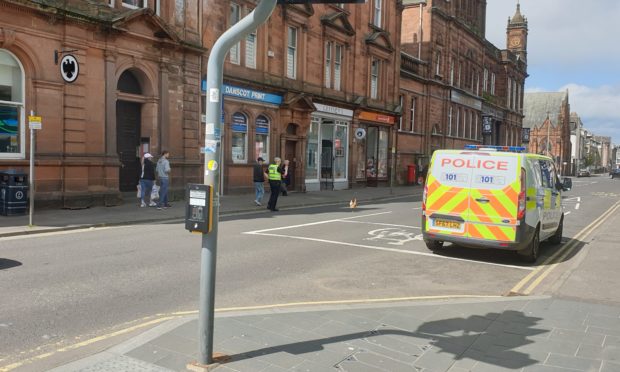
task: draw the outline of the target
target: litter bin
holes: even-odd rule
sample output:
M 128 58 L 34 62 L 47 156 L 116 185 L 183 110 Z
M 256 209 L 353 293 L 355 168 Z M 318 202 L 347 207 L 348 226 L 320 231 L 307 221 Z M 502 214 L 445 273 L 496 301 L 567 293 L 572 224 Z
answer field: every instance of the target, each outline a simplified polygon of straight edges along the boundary
M 28 175 L 24 173 L 13 170 L 8 170 L 4 171 L 0 171 L 0 215 L 8 216 L 17 215 L 23 215 L 27 213 L 29 205 L 28 184 Z
M 416 166 L 414 165 L 408 165 L 407 168 L 408 168 L 407 177 L 407 183 L 410 184 L 414 184 L 416 180 Z

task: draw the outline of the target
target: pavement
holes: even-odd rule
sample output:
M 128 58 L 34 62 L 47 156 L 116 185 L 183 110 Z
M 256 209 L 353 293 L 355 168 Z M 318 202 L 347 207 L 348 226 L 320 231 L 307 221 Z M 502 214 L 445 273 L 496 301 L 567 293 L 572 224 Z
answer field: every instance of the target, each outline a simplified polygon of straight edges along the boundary
M 214 330 L 214 352 L 221 353 L 227 359 L 210 367 L 217 372 L 244 371 L 395 371 L 598 371 L 603 372 L 620 371 L 620 306 L 547 296 L 489 297 L 467 297 L 463 296 L 353 303 L 335 302 L 216 311 Z M 197 314 L 167 316 L 150 323 L 157 325 L 102 352 L 58 367 L 53 372 L 187 371 L 187 364 L 199 360 L 198 325 Z M 124 205 L 116 207 L 97 207 L 84 210 L 40 210 L 34 216 L 35 226 L 27 226 L 28 216 L 0 217 L 0 237 L 82 228 L 183 219 L 184 203 L 177 200 L 170 209 L 139 208 L 134 199 Z M 353 197 L 360 203 L 421 195 L 421 186 L 387 188 L 370 188 L 310 193 L 292 193 L 287 197 L 280 197 L 278 206 L 281 210 L 320 205 L 347 205 Z M 221 216 L 247 213 L 275 213 L 253 205 L 253 195 L 226 195 L 221 198 Z M 612 251 L 620 236 L 620 231 L 607 230 L 609 234 L 607 246 L 596 247 Z M 619 220 L 617 212 L 613 222 Z

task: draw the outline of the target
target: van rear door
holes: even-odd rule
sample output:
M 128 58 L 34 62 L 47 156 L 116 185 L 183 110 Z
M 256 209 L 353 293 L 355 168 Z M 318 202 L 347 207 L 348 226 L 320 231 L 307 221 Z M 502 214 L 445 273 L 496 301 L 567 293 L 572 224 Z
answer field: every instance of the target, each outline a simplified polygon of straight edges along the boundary
M 466 222 L 469 218 L 469 207 L 470 199 L 469 195 L 470 183 L 472 179 L 472 169 L 464 166 L 472 156 L 457 151 L 435 151 L 428 173 L 427 184 L 426 215 L 427 217 L 426 232 L 460 236 L 466 236 Z
M 506 242 L 515 242 L 516 233 L 518 206 L 518 197 L 520 190 L 520 178 L 521 174 L 520 155 L 512 153 L 498 153 L 481 152 L 472 156 L 472 172 L 469 219 L 466 227 L 467 237 L 488 240 L 494 240 Z

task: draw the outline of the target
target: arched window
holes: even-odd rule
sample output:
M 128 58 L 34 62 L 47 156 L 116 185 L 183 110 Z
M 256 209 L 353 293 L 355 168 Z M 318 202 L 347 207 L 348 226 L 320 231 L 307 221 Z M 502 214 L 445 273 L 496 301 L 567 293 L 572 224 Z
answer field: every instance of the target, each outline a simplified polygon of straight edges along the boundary
M 268 118 L 264 115 L 260 115 L 256 118 L 255 125 L 255 151 L 254 155 L 255 157 L 254 161 L 259 157 L 263 158 L 265 161 L 269 161 L 269 135 L 270 123 Z
M 142 91 L 141 85 L 138 79 L 131 71 L 128 70 L 123 72 L 118 81 L 117 88 L 120 92 L 141 95 Z
M 231 141 L 232 161 L 235 163 L 247 163 L 247 128 L 248 120 L 246 116 L 242 113 L 237 112 L 232 115 L 231 129 L 232 135 Z
M 24 88 L 24 74 L 22 66 L 15 56 L 8 51 L 0 49 L 0 158 L 23 158 L 25 153 L 24 104 L 25 99 Z

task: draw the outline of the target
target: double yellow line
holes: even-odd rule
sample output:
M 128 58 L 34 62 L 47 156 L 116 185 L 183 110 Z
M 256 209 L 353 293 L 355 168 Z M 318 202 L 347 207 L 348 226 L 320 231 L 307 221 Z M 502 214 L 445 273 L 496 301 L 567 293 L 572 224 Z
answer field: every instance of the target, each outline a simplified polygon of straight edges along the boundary
M 510 294 L 519 295 L 529 295 L 555 268 L 560 263 L 575 250 L 576 247 L 584 240 L 596 229 L 607 220 L 607 218 L 620 208 L 620 201 L 618 201 L 598 218 L 579 232 L 567 243 L 558 251 L 553 255 L 545 260 L 540 266 L 525 277 L 515 286 L 511 289 Z M 529 282 L 529 286 L 525 287 Z

